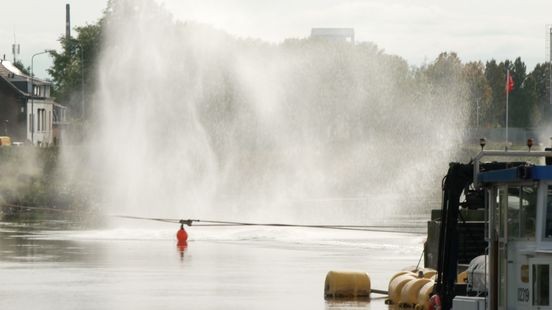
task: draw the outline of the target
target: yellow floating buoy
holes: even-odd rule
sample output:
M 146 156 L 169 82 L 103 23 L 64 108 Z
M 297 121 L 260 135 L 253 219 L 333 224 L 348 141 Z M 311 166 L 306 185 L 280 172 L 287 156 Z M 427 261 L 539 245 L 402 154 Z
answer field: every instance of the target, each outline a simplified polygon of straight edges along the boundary
M 402 289 L 410 280 L 416 279 L 416 275 L 412 272 L 408 272 L 403 274 L 393 277 L 389 284 L 388 289 L 388 302 L 392 304 L 398 304 L 400 300 Z
M 418 296 L 420 291 L 422 287 L 432 280 L 425 278 L 416 278 L 418 279 L 413 279 L 407 282 L 402 288 L 399 303 L 401 305 L 405 304 L 411 306 L 417 304 L 418 300 Z
M 329 271 L 325 278 L 324 296 L 327 298 L 346 298 L 369 297 L 371 290 L 371 282 L 368 274 L 361 272 L 339 271 Z
M 396 273 L 390 278 L 389 282 L 391 283 L 391 281 L 392 281 L 399 276 L 406 274 L 410 274 L 414 275 L 416 274 L 411 271 L 401 271 Z
M 411 272 L 420 277 L 420 272 L 422 272 L 424 278 L 428 278 L 429 279 L 433 277 L 437 272 L 435 269 L 429 268 L 420 268 L 412 266 L 410 267 L 403 268 L 401 272 L 397 273 L 394 277 L 397 275 L 403 274 L 409 272 Z
M 417 299 L 416 305 L 415 309 L 429 309 L 429 303 L 430 295 L 432 294 L 435 283 L 434 281 L 430 281 L 420 288 Z
M 434 278 L 434 277 L 437 273 L 436 269 L 426 268 L 423 270 L 423 274 L 424 278 L 430 279 Z

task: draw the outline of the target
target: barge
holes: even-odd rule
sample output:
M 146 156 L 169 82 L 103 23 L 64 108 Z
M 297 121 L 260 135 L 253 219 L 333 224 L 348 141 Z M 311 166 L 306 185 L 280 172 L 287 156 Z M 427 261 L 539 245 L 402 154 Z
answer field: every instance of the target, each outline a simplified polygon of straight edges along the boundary
M 388 302 L 403 308 L 456 310 L 551 309 L 552 247 L 552 147 L 541 151 L 531 151 L 532 140 L 528 139 L 529 151 L 485 151 L 483 142 L 481 152 L 468 163 L 451 163 L 442 184 L 443 194 L 441 210 L 433 210 L 428 226 L 428 237 L 424 247 L 424 267 L 400 272 L 391 277 L 388 288 Z M 346 296 L 358 297 L 372 293 L 383 293 L 371 291 L 369 278 L 365 281 L 360 275 L 334 272 L 326 276 L 325 297 Z M 369 283 L 362 290 L 361 283 Z

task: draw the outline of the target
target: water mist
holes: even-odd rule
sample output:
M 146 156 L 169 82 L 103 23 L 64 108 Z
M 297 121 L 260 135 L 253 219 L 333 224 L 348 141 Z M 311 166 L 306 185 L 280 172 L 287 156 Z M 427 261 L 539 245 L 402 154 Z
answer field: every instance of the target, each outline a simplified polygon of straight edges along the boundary
M 291 39 L 279 44 L 269 44 L 258 40 L 240 39 L 205 25 L 175 20 L 169 13 L 151 0 L 115 1 L 106 22 L 107 28 L 97 72 L 96 109 L 94 123 L 97 133 L 91 141 L 91 160 L 86 164 L 99 184 L 99 202 L 108 212 L 144 216 L 299 222 L 304 223 L 361 223 L 391 214 L 427 210 L 424 201 L 439 191 L 438 187 L 454 145 L 458 143 L 464 123 L 462 89 L 456 81 L 443 81 L 442 85 L 421 83 L 415 72 L 399 57 L 387 55 L 372 44 L 337 42 L 309 39 Z

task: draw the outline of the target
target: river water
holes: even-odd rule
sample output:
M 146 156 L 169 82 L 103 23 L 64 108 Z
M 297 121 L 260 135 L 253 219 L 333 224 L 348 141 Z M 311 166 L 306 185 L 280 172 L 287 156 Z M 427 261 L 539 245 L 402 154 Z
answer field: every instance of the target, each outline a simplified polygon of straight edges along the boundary
M 411 233 L 367 232 L 293 228 L 222 228 L 193 227 L 188 229 L 190 240 L 185 248 L 177 247 L 174 235 L 179 227 L 168 224 L 135 228 L 117 228 L 102 230 L 67 230 L 39 224 L 0 223 L 0 309 L 186 309 L 387 309 L 383 297 L 376 295 L 369 301 L 353 301 L 347 302 L 325 301 L 323 297 L 323 286 L 326 273 L 330 270 L 352 270 L 365 271 L 371 276 L 372 288 L 387 290 L 388 278 L 400 269 L 417 264 L 422 250 L 424 235 Z

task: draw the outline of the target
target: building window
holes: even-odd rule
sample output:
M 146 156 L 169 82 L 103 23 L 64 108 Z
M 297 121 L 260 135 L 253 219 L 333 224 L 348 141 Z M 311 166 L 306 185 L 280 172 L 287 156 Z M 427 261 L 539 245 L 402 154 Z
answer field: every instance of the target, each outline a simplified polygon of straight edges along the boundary
M 529 238 L 534 239 L 536 230 L 536 217 L 537 195 L 538 190 L 537 186 L 521 186 L 520 213 L 520 233 L 522 238 Z
M 544 238 L 548 239 L 552 239 L 552 185 L 549 185 L 548 188 L 547 193 L 546 212 L 545 217 L 546 219 L 544 233 Z
M 508 187 L 507 208 L 507 218 L 508 240 L 521 238 L 526 239 L 535 239 L 536 223 L 537 186 L 523 186 L 521 187 Z
M 520 187 L 508 187 L 507 208 L 507 219 L 508 239 L 515 239 L 519 238 L 520 234 L 520 223 L 519 219 L 520 213 L 520 205 L 522 204 L 520 191 Z
M 41 129 L 41 115 L 42 109 L 38 109 L 37 112 L 37 131 L 40 131 Z
M 37 128 L 38 131 L 46 131 L 47 129 L 47 119 L 46 110 L 44 109 L 38 109 L 37 112 L 38 115 L 37 120 L 38 121 Z
M 532 266 L 533 286 L 533 305 L 538 306 L 549 306 L 549 274 L 550 270 L 549 265 L 545 264 L 541 264 Z

